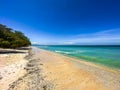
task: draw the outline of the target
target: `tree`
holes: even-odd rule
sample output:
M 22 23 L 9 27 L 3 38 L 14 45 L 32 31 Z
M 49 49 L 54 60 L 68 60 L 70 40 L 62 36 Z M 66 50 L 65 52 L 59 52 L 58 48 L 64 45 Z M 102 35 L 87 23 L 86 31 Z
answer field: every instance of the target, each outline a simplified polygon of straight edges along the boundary
M 30 41 L 22 32 L 13 30 L 14 29 L 9 28 L 4 25 L 0 24 L 0 47 L 5 48 L 14 48 L 23 47 L 31 45 L 31 42 Z

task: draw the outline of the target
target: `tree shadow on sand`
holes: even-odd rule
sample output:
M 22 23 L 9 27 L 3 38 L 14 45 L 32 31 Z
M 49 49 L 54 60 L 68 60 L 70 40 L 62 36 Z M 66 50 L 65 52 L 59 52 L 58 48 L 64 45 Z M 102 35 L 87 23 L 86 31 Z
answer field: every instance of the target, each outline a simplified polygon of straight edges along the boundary
M 17 51 L 9 51 L 3 50 L 1 51 L 0 49 L 0 54 L 10 54 L 21 53 L 25 53 L 27 52 Z
M 0 52 L 0 54 L 10 54 L 23 53 L 28 53 L 26 51 L 32 49 L 29 47 L 20 47 L 22 48 L 12 49 L 2 49 L 1 47 Z M 23 51 L 24 49 L 25 51 Z
M 17 48 L 17 50 L 30 50 L 32 48 L 30 47 L 19 47 L 21 48 Z

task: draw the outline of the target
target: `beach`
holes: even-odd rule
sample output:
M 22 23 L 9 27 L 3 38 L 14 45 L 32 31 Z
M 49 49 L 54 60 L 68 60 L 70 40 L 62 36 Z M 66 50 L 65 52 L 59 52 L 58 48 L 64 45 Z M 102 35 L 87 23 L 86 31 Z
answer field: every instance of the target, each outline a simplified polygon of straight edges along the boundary
M 52 52 L 46 50 L 40 49 L 36 47 L 32 47 L 32 49 L 30 52 L 27 50 L 23 53 L 2 54 L 0 54 L 0 77 L 1 75 L 0 84 L 1 90 L 119 90 L 120 88 L 120 71 L 114 70 L 91 63 L 83 61 L 68 57 Z
M 28 50 L 22 50 L 6 49 L 0 49 L 0 89 L 3 90 L 7 90 L 12 82 L 16 81 L 18 78 L 23 76 L 26 72 L 24 69 L 25 65 L 26 67 L 27 62 L 25 58 L 26 55 L 28 55 Z

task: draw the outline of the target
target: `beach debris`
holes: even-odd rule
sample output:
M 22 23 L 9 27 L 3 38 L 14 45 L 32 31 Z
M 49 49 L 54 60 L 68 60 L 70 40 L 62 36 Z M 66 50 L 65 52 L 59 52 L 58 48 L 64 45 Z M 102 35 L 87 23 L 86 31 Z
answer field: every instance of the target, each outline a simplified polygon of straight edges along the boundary
M 28 63 L 25 65 L 27 66 L 23 68 L 25 69 L 27 73 L 23 76 L 19 78 L 17 78 L 19 79 L 9 85 L 9 89 L 7 90 L 15 90 L 13 89 L 17 90 L 15 88 L 21 84 L 19 83 L 27 83 L 26 89 L 29 90 L 50 90 L 50 89 L 52 86 L 52 84 L 47 81 L 45 81 L 44 76 L 41 75 L 40 65 L 44 65 L 42 63 L 41 64 L 39 59 L 29 59 Z
M 43 85 L 43 89 L 46 90 L 48 90 L 46 88 L 48 87 L 44 86 Z
M 41 62 L 40 65 L 43 65 Z
M 0 80 L 3 78 L 1 74 L 0 75 Z

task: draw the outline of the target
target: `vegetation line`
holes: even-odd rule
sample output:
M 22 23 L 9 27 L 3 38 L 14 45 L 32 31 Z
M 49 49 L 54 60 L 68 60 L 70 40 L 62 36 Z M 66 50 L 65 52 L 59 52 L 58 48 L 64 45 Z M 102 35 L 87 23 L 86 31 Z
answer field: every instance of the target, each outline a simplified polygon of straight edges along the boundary
M 16 48 L 30 46 L 31 44 L 30 40 L 25 36 L 22 32 L 14 30 L 5 26 L 5 25 L 0 24 L 0 48 Z

